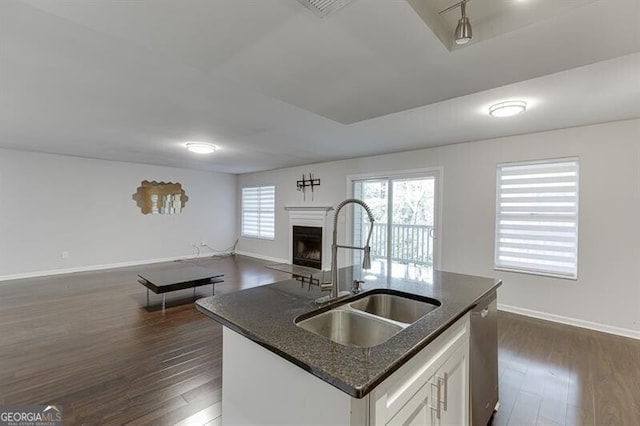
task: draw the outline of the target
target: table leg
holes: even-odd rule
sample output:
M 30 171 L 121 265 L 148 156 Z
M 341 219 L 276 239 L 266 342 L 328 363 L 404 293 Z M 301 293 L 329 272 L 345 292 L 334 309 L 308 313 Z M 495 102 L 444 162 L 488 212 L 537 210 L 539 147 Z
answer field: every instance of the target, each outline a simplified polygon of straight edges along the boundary
M 212 284 L 212 296 L 215 295 L 215 284 Z
M 164 312 L 165 308 L 165 300 L 166 296 L 167 295 L 163 294 L 162 299 L 162 309 Z
M 146 294 L 146 304 L 148 308 L 149 305 L 149 290 L 147 287 Z
M 193 296 L 195 299 L 196 295 L 196 288 L 194 285 L 193 292 Z

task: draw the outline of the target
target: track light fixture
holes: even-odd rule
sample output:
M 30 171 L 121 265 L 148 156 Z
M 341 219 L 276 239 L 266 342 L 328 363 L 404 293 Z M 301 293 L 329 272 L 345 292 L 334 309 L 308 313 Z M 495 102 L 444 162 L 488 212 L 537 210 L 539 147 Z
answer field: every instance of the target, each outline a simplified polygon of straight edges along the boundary
M 469 42 L 472 38 L 472 29 L 471 24 L 469 19 L 466 15 L 466 3 L 471 0 L 463 0 L 439 12 L 440 16 L 441 15 L 448 12 L 460 6 L 461 12 L 461 17 L 458 22 L 454 35 L 455 43 L 459 45 L 465 44 Z

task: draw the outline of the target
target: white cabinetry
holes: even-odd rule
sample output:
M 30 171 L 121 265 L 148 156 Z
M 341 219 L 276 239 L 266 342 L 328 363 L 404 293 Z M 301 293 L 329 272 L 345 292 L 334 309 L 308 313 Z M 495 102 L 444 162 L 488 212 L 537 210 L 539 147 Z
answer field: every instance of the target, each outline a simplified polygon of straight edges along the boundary
M 362 399 L 353 398 L 289 362 L 225 327 L 223 337 L 223 377 L 222 424 L 267 424 L 414 425 L 446 425 L 463 426 L 469 424 L 469 318 L 467 314 L 412 358 Z
M 420 389 L 393 417 L 387 424 L 392 425 L 464 425 L 468 424 L 467 396 L 468 392 L 468 385 L 465 375 L 467 354 L 464 346 L 459 346 L 457 350 L 453 353 L 427 382 Z
M 382 425 L 457 425 L 469 425 L 469 372 L 468 352 L 469 326 L 468 317 L 464 317 L 371 392 L 371 424 Z
M 469 378 L 468 345 L 465 344 L 457 349 L 445 362 L 437 372 L 435 376 L 437 380 L 441 380 L 440 419 L 435 423 L 439 425 L 465 425 L 469 424 Z

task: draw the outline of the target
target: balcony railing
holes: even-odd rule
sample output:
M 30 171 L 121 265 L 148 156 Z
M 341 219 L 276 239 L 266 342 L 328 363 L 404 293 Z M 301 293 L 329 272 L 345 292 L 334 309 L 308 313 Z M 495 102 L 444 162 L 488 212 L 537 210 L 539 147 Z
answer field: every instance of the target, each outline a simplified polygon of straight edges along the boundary
M 431 226 L 421 225 L 392 224 L 392 238 L 390 247 L 391 251 L 391 260 L 395 262 L 409 264 L 428 266 L 431 267 L 433 262 L 433 244 L 432 233 L 434 228 Z M 374 227 L 371 239 L 371 252 L 372 258 L 382 258 L 386 259 L 389 248 L 387 243 L 388 233 L 388 225 L 383 223 L 374 223 Z M 369 230 L 369 223 L 363 224 L 362 235 L 366 236 Z

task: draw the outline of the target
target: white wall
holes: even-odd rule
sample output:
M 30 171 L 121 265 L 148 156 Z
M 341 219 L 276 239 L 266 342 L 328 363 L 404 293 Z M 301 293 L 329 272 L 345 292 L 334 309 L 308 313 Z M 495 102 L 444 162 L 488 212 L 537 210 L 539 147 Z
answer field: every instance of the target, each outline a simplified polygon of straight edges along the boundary
M 89 269 L 106 265 L 121 265 L 194 255 L 191 243 L 204 241 L 214 248 L 223 249 L 234 243 L 236 236 L 236 175 L 204 172 L 173 168 L 8 150 L 0 150 L 0 279 L 57 272 Z M 180 215 L 143 215 L 132 197 L 142 180 L 150 180 L 180 182 L 190 199 Z M 68 259 L 62 258 L 62 251 L 69 251 Z
M 441 266 L 443 270 L 501 278 L 504 282 L 499 292 L 499 301 L 504 308 L 557 320 L 638 337 L 640 332 L 640 119 L 467 143 L 415 151 L 326 163 L 238 176 L 238 186 L 257 184 L 276 184 L 276 241 L 269 241 L 240 238 L 239 250 L 269 257 L 287 259 L 288 218 L 283 209 L 285 205 L 302 204 L 302 193 L 296 191 L 295 181 L 304 173 L 311 172 L 323 182 L 315 193 L 315 204 L 335 205 L 347 196 L 347 176 L 351 174 L 442 166 L 444 170 L 442 249 Z M 579 277 L 577 281 L 497 271 L 493 270 L 496 164 L 504 162 L 552 158 L 579 155 L 580 170 Z

